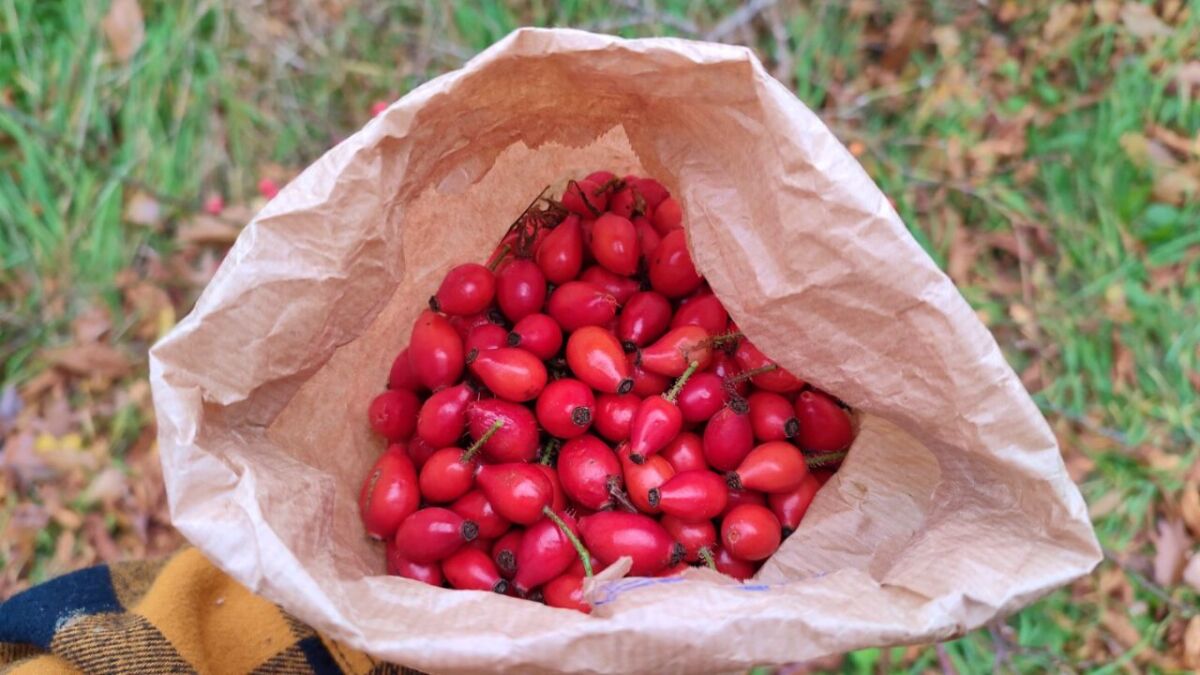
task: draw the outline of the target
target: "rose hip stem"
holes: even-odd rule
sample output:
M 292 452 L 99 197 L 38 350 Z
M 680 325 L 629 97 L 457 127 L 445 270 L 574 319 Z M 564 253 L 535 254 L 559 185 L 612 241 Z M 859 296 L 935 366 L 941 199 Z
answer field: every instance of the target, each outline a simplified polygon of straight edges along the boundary
M 774 371 L 779 369 L 779 365 L 775 363 L 771 363 L 753 369 L 741 372 L 726 379 L 727 385 L 732 385 L 759 375 Z
M 698 554 L 708 568 L 715 570 L 717 569 L 712 553 L 706 545 L 698 550 Z
M 460 458 L 460 462 L 465 464 L 470 462 L 482 447 L 498 430 L 504 426 L 504 420 L 497 419 L 490 428 L 463 453 Z
M 637 507 L 630 501 L 628 497 L 618 484 L 618 477 L 614 476 L 610 476 L 607 483 L 608 493 L 615 502 L 627 511 L 633 513 L 638 513 Z
M 809 468 L 817 468 L 838 462 L 844 459 L 847 455 L 849 451 L 840 451 L 836 452 L 821 453 L 805 456 L 806 463 Z
M 732 342 L 745 336 L 741 331 L 730 331 L 728 332 L 710 336 L 709 341 L 710 345 L 719 346 L 728 342 Z
M 494 272 L 499 265 L 508 255 L 511 252 L 512 248 L 509 244 L 504 244 L 495 256 L 486 266 L 489 270 Z
M 553 521 L 560 530 L 567 538 L 578 554 L 583 565 L 586 577 L 593 577 L 593 571 L 590 554 L 583 544 L 560 517 L 548 506 L 543 506 L 543 513 L 546 517 Z
M 559 443 L 557 439 L 550 439 L 545 445 L 540 453 L 538 463 L 545 466 L 551 466 L 555 454 L 558 449 Z
M 678 396 L 683 387 L 699 367 L 699 361 L 691 361 L 688 367 L 677 379 L 672 387 L 663 397 L 670 403 L 675 403 Z

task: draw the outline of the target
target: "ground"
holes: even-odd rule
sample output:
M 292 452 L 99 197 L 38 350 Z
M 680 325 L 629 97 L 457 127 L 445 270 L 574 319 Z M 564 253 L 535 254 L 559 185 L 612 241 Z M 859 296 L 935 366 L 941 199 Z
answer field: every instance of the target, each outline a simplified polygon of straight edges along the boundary
M 746 44 L 829 125 L 890 197 L 917 239 L 947 271 L 994 334 L 1058 435 L 1069 470 L 1082 489 L 1107 557 L 1096 572 L 1006 620 L 944 645 L 860 651 L 816 666 L 842 672 L 1114 670 L 1167 672 L 1200 665 L 1200 556 L 1187 564 L 1200 531 L 1200 416 L 1200 7 L 1180 1 L 1075 3 L 850 1 L 842 2 L 648 0 L 478 3 L 234 0 L 0 0 L 0 539 L 0 599 L 51 576 L 97 561 L 162 554 L 180 543 L 167 521 L 145 369 L 145 351 L 189 309 L 238 231 L 272 189 L 365 122 L 375 101 L 394 99 L 429 77 L 448 70 L 519 25 L 567 25 L 629 36 L 673 35 Z

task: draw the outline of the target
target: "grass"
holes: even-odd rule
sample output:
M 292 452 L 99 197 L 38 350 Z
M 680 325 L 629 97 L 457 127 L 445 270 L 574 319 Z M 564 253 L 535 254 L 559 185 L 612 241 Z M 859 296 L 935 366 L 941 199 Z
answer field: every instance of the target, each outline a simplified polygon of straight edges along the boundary
M 724 37 L 751 45 L 857 154 L 931 255 L 949 271 L 996 337 L 1063 439 L 1065 453 L 1089 503 L 1113 503 L 1095 521 L 1102 543 L 1121 559 L 999 624 L 934 649 L 863 650 L 836 666 L 843 672 L 989 671 L 999 650 L 1001 667 L 1014 670 L 1147 668 L 1170 669 L 1162 655 L 1179 654 L 1181 626 L 1197 612 L 1197 596 L 1181 584 L 1156 585 L 1146 561 L 1154 552 L 1149 536 L 1159 518 L 1174 513 L 1200 444 L 1200 199 L 1171 189 L 1200 167 L 1198 152 L 1170 145 L 1170 136 L 1194 140 L 1200 132 L 1200 87 L 1181 84 L 1177 70 L 1200 53 L 1200 11 L 1160 14 L 1168 35 L 1143 37 L 1100 3 L 1070 9 L 1061 2 L 1030 10 L 939 2 L 917 11 L 900 2 L 786 3 L 762 11 Z M 702 37 L 741 7 L 725 0 L 612 3 L 588 0 L 468 3 L 240 3 L 212 0 L 144 1 L 146 40 L 128 65 L 113 58 L 99 25 L 106 2 L 0 0 L 0 360 L 5 383 L 21 387 L 46 371 L 41 349 L 71 342 L 72 322 L 97 303 L 115 316 L 110 341 L 125 346 L 136 313 L 118 279 L 184 252 L 176 233 L 212 191 L 237 204 L 252 202 L 257 177 L 303 166 L 364 122 L 371 101 L 392 98 L 452 67 L 520 25 L 573 25 L 634 36 L 659 34 Z M 84 434 L 129 449 L 152 420 L 126 405 Z M 150 226 L 131 223 L 125 207 L 139 191 L 158 201 L 163 216 Z M 24 579 L 39 579 L 59 530 L 44 530 Z M 1126 585 L 1131 602 L 1098 585 L 1108 575 Z M 1138 641 L 1114 628 L 1114 612 L 1134 625 Z M 18 501 L 40 499 L 35 489 L 20 492 Z M 86 403 L 75 388 L 71 405 Z

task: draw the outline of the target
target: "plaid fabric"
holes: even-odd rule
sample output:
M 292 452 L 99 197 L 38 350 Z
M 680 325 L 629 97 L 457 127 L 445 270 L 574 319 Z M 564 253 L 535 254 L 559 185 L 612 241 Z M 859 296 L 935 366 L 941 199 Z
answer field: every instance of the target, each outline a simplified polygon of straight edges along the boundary
M 321 636 L 268 601 L 253 594 L 214 567 L 197 550 L 188 548 L 163 561 L 123 563 L 80 570 L 35 587 L 0 604 L 0 673 L 18 675 L 49 673 L 217 673 L 420 674 L 414 670 L 384 663 Z

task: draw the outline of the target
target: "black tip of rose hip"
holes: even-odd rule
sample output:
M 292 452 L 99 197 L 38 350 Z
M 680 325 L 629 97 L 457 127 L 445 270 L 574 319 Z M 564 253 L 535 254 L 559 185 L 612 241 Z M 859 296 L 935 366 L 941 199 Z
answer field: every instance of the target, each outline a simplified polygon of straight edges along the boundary
M 630 378 L 625 378 L 627 379 L 622 380 L 617 389 L 617 394 L 624 394 L 629 393 L 632 389 L 634 385 L 634 381 Z
M 509 584 L 507 580 L 501 579 L 493 586 L 493 592 L 500 594 L 507 594 L 509 588 Z
M 507 337 L 506 344 L 510 347 L 516 347 L 520 344 L 521 340 L 521 335 L 514 332 L 510 332 Z
M 523 594 L 524 598 L 531 601 L 539 603 L 544 603 L 544 592 L 539 588 L 531 591 L 527 593 Z
M 660 489 L 656 487 L 650 489 L 647 494 L 647 502 L 652 507 L 657 507 L 659 503 L 661 494 Z M 640 464 L 642 462 L 635 462 Z
M 592 420 L 592 416 L 590 408 L 583 406 L 579 406 L 574 408 L 571 414 L 572 423 L 579 427 L 587 426 Z
M 672 553 L 670 563 L 671 566 L 677 565 L 681 561 L 683 560 L 686 554 L 686 550 L 683 544 L 679 542 L 674 542 L 672 549 Z
M 730 471 L 725 474 L 726 483 L 730 490 L 740 491 L 744 488 L 736 471 Z
M 436 296 L 430 296 L 428 303 L 430 309 L 436 312 L 440 311 L 440 307 L 438 302 Z
M 786 438 L 792 438 L 798 434 L 800 425 L 797 419 L 793 417 L 785 421 L 784 426 L 784 430 Z
M 781 530 L 781 539 L 785 540 L 789 537 L 794 533 L 793 529 L 789 527 L 783 527 Z
M 501 572 L 509 576 L 515 574 L 516 570 L 516 560 L 515 553 L 509 550 L 501 550 L 496 557 L 496 563 Z
M 460 533 L 464 541 L 469 542 L 477 538 L 479 531 L 478 525 L 474 522 L 468 520 L 463 523 L 460 529 Z
M 636 352 L 638 348 L 636 344 L 631 341 L 626 340 L 621 343 L 624 352 L 628 354 Z
M 749 410 L 748 400 L 740 396 L 733 396 L 728 403 L 729 408 L 735 413 L 739 415 L 747 414 Z
M 486 315 L 489 322 L 498 325 L 504 325 L 506 321 L 504 314 L 497 308 L 491 308 Z
M 479 350 L 474 348 L 467 352 L 465 359 L 465 364 L 468 365 L 472 364 L 479 354 Z

